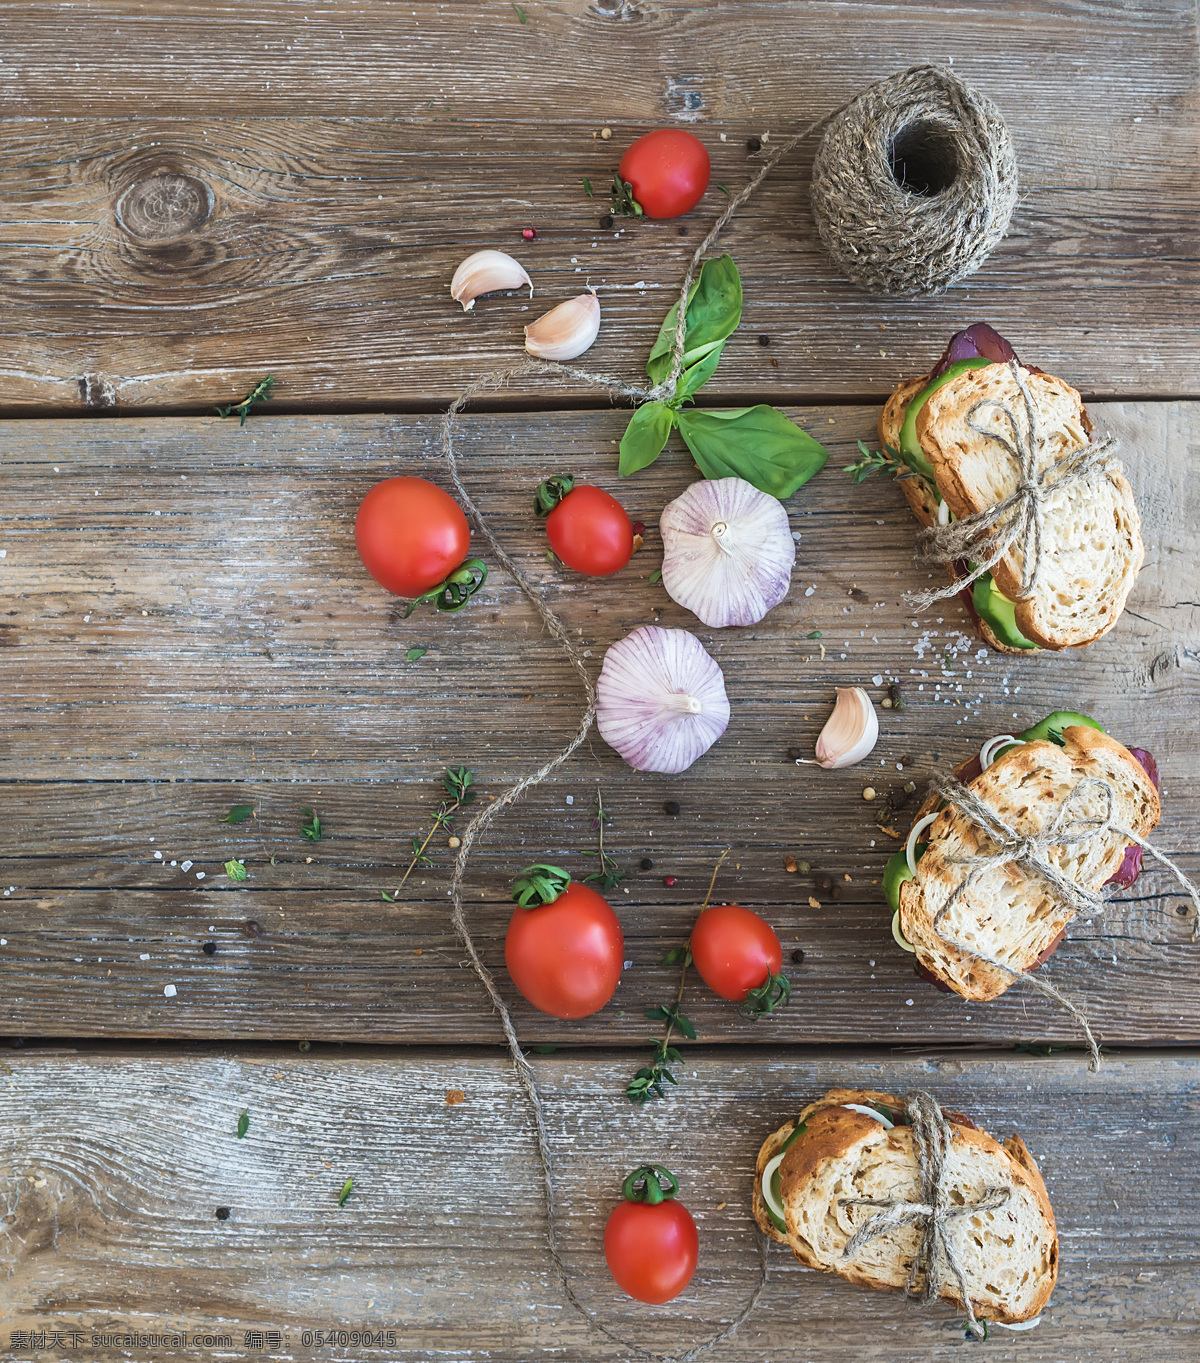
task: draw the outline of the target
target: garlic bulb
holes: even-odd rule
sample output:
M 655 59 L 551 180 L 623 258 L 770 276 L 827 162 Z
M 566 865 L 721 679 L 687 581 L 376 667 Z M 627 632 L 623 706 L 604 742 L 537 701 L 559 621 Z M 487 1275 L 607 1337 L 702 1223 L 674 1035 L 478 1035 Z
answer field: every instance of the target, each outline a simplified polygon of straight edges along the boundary
M 664 545 L 662 582 L 669 595 L 710 627 L 754 624 L 786 596 L 796 553 L 786 512 L 779 500 L 737 477 L 697 481 L 662 511 L 659 523 Z
M 826 769 L 840 768 L 858 763 L 871 753 L 878 739 L 878 720 L 872 701 L 864 689 L 860 687 L 837 688 L 835 709 L 822 730 L 816 744 L 817 764 Z
M 530 354 L 547 360 L 564 361 L 573 359 L 584 353 L 594 342 L 598 334 L 601 315 L 600 305 L 596 295 L 586 293 L 557 306 L 525 328 L 525 348 Z
M 601 735 L 635 770 L 674 774 L 686 770 L 715 743 L 727 727 L 730 712 L 721 670 L 696 637 L 684 630 L 642 626 L 608 648 L 597 684 L 597 723 Z
M 454 273 L 450 287 L 452 297 L 463 304 L 464 311 L 471 310 L 477 297 L 498 291 L 515 290 L 525 286 L 529 286 L 529 297 L 533 296 L 532 282 L 523 267 L 513 258 L 505 253 L 492 249 L 486 249 L 474 253 L 463 260 Z

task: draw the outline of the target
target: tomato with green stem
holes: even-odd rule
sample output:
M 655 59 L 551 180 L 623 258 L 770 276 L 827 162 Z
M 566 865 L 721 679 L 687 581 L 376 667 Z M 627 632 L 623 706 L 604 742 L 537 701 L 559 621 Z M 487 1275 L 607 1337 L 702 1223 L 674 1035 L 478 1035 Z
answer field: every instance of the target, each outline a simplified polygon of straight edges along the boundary
M 600 487 L 577 484 L 572 476 L 560 476 L 543 481 L 538 487 L 535 503 L 537 514 L 545 518 L 547 536 L 554 553 L 566 566 L 590 576 L 609 576 L 629 563 L 634 547 L 634 531 L 629 516 L 619 502 Z
M 740 1004 L 750 1013 L 767 1013 L 787 1002 L 791 992 L 789 983 L 782 973 L 782 949 L 776 932 L 758 915 L 738 904 L 709 906 L 699 915 L 689 942 L 692 960 L 703 981 L 720 997 Z
M 653 219 L 670 219 L 690 211 L 704 195 L 709 183 L 711 172 L 710 160 L 704 145 L 693 135 L 681 129 L 657 129 L 637 139 L 626 151 L 620 161 L 614 186 L 614 209 L 643 215 Z
M 609 903 L 589 886 L 571 881 L 568 871 L 539 863 L 526 868 L 514 883 L 512 896 L 519 906 L 511 918 L 505 942 L 505 962 L 511 978 L 522 996 L 540 1011 L 563 1020 L 588 1017 L 606 1005 L 617 988 L 623 966 L 624 938 L 619 922 Z
M 622 1189 L 625 1200 L 613 1209 L 605 1226 L 604 1243 L 606 1262 L 617 1285 L 630 1297 L 651 1304 L 662 1304 L 678 1296 L 689 1284 L 698 1263 L 699 1239 L 695 1222 L 685 1207 L 675 1199 L 679 1186 L 677 1178 L 663 1166 L 643 1166 L 633 1171 L 624 1182 Z

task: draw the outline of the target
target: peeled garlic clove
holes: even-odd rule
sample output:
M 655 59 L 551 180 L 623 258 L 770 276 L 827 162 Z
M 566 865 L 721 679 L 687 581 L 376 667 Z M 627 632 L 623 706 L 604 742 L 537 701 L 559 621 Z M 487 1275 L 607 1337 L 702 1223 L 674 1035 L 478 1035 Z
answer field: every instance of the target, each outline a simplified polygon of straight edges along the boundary
M 822 730 L 815 747 L 817 764 L 826 769 L 841 768 L 858 763 L 870 754 L 878 740 L 878 720 L 872 701 L 862 687 L 837 688 L 835 709 Z
M 465 312 L 473 308 L 476 298 L 494 292 L 515 290 L 528 285 L 529 297 L 533 297 L 533 287 L 530 278 L 520 263 L 505 253 L 492 249 L 485 249 L 474 253 L 463 260 L 453 275 L 450 290 L 453 298 L 462 303 Z
M 634 770 L 673 774 L 686 770 L 718 740 L 728 725 L 730 710 L 720 667 L 695 636 L 683 630 L 644 625 L 608 648 L 597 684 L 597 723 L 601 736 Z
M 659 521 L 664 547 L 662 582 L 669 595 L 710 627 L 741 626 L 756 623 L 787 595 L 796 552 L 786 512 L 779 500 L 737 477 L 697 481 L 663 510 Z
M 532 355 L 547 360 L 564 361 L 576 358 L 590 348 L 598 334 L 601 312 L 598 299 L 592 293 L 586 293 L 557 306 L 525 328 L 525 348 Z

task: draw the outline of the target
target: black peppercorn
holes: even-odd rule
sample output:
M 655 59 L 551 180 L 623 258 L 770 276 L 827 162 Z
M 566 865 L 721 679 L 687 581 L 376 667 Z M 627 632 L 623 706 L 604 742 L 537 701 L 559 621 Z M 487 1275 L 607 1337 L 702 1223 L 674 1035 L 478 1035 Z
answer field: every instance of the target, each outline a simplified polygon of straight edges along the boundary
M 765 333 L 761 333 L 758 337 L 758 344 L 762 347 L 766 347 L 770 345 L 771 337 Z
M 651 858 L 647 857 L 641 858 L 640 867 L 643 871 L 648 871 L 652 869 L 654 864 Z
M 251 919 L 243 923 L 241 931 L 247 938 L 255 938 L 262 935 L 263 929 L 258 921 Z
M 223 1221 L 230 1219 L 231 1213 L 231 1209 L 227 1206 L 218 1206 L 215 1211 L 216 1219 Z
M 683 236 L 688 236 L 688 227 L 685 225 L 680 225 L 678 229 L 678 235 Z
M 803 755 L 803 749 L 796 747 L 789 747 L 787 750 L 787 756 L 790 760 L 795 761 L 799 760 Z
M 9 1044 L 12 1049 L 20 1049 L 24 1047 L 25 1043 L 25 1039 L 19 1036 L 15 1036 L 10 1038 Z
M 203 942 L 202 949 L 203 953 L 209 956 L 215 955 L 217 948 L 215 941 L 210 941 Z
M 663 807 L 666 814 L 670 816 L 678 816 L 681 811 L 681 807 L 678 801 L 669 800 L 665 802 Z
M 607 230 L 612 228 L 614 224 L 614 217 L 610 214 L 604 214 L 599 220 L 599 225 L 602 230 Z
M 815 885 L 818 890 L 825 893 L 830 893 L 833 887 L 832 877 L 827 874 L 820 874 L 815 877 Z
M 751 153 L 756 153 L 761 151 L 762 147 L 762 143 L 760 137 L 756 136 L 752 136 L 747 139 L 747 150 Z
M 791 959 L 793 963 L 798 965 L 803 964 L 805 957 L 805 953 L 803 949 L 798 948 L 791 951 Z

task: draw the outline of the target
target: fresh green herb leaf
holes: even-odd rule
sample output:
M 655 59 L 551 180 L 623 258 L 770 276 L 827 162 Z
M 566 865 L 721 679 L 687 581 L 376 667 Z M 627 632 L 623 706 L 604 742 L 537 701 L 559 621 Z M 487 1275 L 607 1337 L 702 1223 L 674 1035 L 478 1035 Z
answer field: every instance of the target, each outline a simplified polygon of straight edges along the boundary
M 732 197 L 728 188 L 723 183 L 717 183 L 716 187 L 728 197 Z
M 418 660 L 424 656 L 429 650 L 423 646 L 415 646 L 408 649 L 406 653 L 406 658 L 409 662 Z
M 237 1124 L 236 1133 L 238 1139 L 243 1139 L 246 1135 L 249 1128 L 250 1119 L 248 1110 L 243 1110 L 239 1117 Z
M 270 858 L 270 864 L 272 867 L 276 866 L 276 855 L 272 854 Z
M 514 3 L 513 7 L 521 24 L 527 24 L 527 16 L 525 11 L 518 5 Z
M 537 1054 L 545 1055 L 554 1053 L 557 1049 L 557 1045 L 551 1044 L 545 1044 L 543 1045 L 535 1045 L 530 1048 Z
M 648 581 L 652 585 L 661 582 L 662 578 L 662 571 L 661 567 L 654 570 L 649 576 Z
M 677 383 L 675 396 L 670 405 L 675 408 L 685 402 L 693 402 L 696 391 L 711 378 L 717 367 L 723 351 L 724 342 L 721 342 L 704 357 L 683 370 Z
M 597 808 L 593 826 L 598 832 L 598 848 L 596 852 L 585 851 L 582 855 L 597 855 L 600 860 L 600 871 L 584 877 L 584 883 L 597 885 L 603 893 L 615 888 L 626 877 L 626 873 L 620 871 L 614 858 L 609 855 L 604 846 L 604 829 L 612 820 L 611 814 L 603 804 L 601 791 L 597 787 Z
M 625 477 L 650 465 L 659 457 L 668 440 L 676 418 L 670 408 L 662 402 L 653 401 L 645 403 L 635 410 L 620 442 L 619 465 L 620 476 Z
M 343 1207 L 353 1191 L 354 1184 L 352 1178 L 347 1178 L 341 1190 L 338 1200 L 338 1206 Z
M 806 637 L 810 639 L 818 639 L 822 637 L 822 631 L 818 630 L 814 630 L 809 632 Z
M 845 471 L 855 484 L 860 484 L 876 472 L 889 474 L 896 478 L 908 476 L 909 470 L 896 451 L 885 445 L 883 451 L 870 451 L 864 441 L 858 440 L 857 446 L 862 455 L 861 459 L 846 466 Z
M 739 477 L 783 501 L 822 469 L 829 457 L 824 447 L 774 407 L 759 405 L 750 408 L 721 410 L 683 410 L 677 413 L 677 426 L 706 479 Z
M 592 185 L 589 178 L 585 176 L 583 179 L 583 184 L 585 192 L 589 197 L 594 197 L 594 193 Z
M 392 903 L 396 903 L 396 897 L 388 894 L 386 891 L 381 891 L 382 898 L 385 902 Z
M 227 875 L 232 881 L 243 882 L 247 879 L 248 874 L 243 861 L 236 860 L 230 860 L 225 863 L 225 871 Z
M 742 288 L 739 273 L 731 255 L 726 255 L 706 261 L 688 296 L 683 362 L 685 369 L 705 357 L 727 339 L 740 324 L 742 309 Z M 678 313 L 677 302 L 666 315 L 647 361 L 646 370 L 653 383 L 660 383 L 670 374 Z
M 320 818 L 311 807 L 301 807 L 301 812 L 309 816 L 310 823 L 302 825 L 302 832 L 305 839 L 312 843 L 320 842 L 323 832 Z
M 254 815 L 254 807 L 250 805 L 233 805 L 228 812 L 220 821 L 232 825 L 241 824 Z
M 241 402 L 216 408 L 216 413 L 224 419 L 235 413 L 240 415 L 239 425 L 244 426 L 249 412 L 254 405 L 270 400 L 276 380 L 269 373 L 253 388 Z

